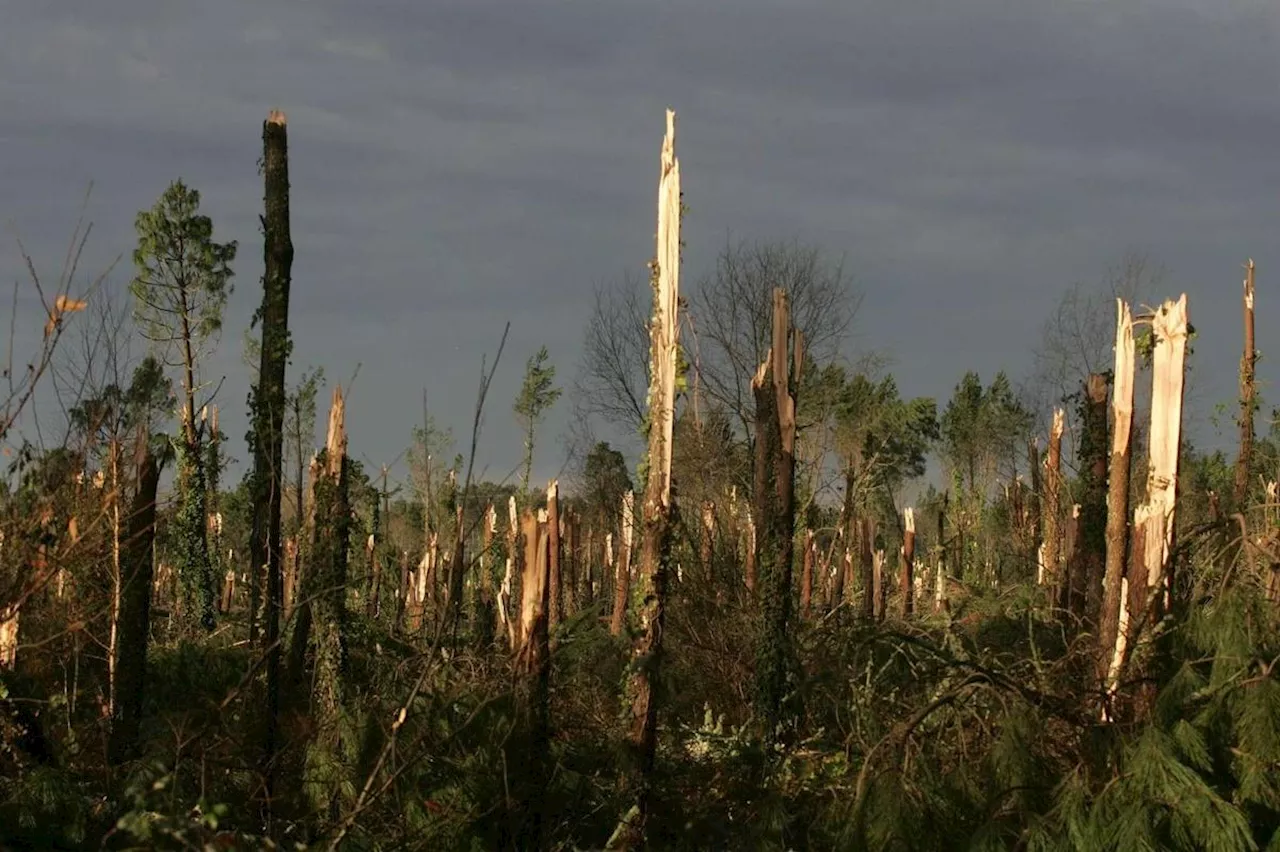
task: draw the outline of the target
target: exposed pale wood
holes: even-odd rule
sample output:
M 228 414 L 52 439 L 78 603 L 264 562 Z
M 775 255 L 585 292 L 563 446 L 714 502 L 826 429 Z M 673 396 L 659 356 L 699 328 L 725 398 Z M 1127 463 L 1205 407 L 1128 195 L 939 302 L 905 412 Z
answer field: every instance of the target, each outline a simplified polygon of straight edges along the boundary
M 902 610 L 904 618 L 910 618 L 914 611 L 915 577 L 915 540 L 916 536 L 914 510 L 911 506 L 903 509 L 903 520 L 904 524 L 903 543 L 900 551 L 901 559 L 901 576 Z
M 621 636 L 626 626 L 627 613 L 630 593 L 631 571 L 631 554 L 633 550 L 634 534 L 634 494 L 629 489 L 623 496 L 620 509 L 620 546 L 618 551 L 614 573 L 614 598 L 610 629 L 613 636 Z M 611 536 L 606 536 L 606 563 L 614 563 L 614 557 Z
M 675 155 L 675 112 L 666 110 L 666 132 L 661 149 L 656 243 L 654 303 L 650 329 L 650 385 L 647 397 L 648 433 L 647 478 L 643 506 L 643 542 L 636 638 L 628 668 L 624 704 L 629 720 L 627 738 L 632 760 L 629 777 L 636 801 L 621 821 L 608 846 L 617 849 L 635 849 L 645 846 L 650 794 L 649 787 L 656 746 L 656 682 L 659 678 L 667 575 L 670 565 L 671 465 L 675 411 L 676 377 L 678 352 L 681 196 L 679 162 Z
M 1147 487 L 1147 499 L 1135 513 L 1135 524 L 1144 527 L 1144 562 L 1148 589 L 1155 589 L 1167 580 L 1167 567 L 1173 539 L 1187 340 L 1187 298 L 1184 293 L 1177 302 L 1166 301 L 1151 320 L 1156 343 L 1153 356 L 1153 380 Z
M 1121 647 L 1120 626 L 1123 595 L 1122 586 L 1125 577 L 1129 542 L 1128 521 L 1130 466 L 1130 450 L 1136 357 L 1132 315 L 1128 304 L 1117 298 L 1117 317 L 1112 399 L 1112 440 L 1108 482 L 1105 573 L 1102 606 L 1099 627 L 1099 678 L 1105 681 Z
M 1042 517 L 1043 539 L 1041 549 L 1040 582 L 1049 590 L 1051 602 L 1056 602 L 1061 584 L 1061 556 L 1062 552 L 1061 499 L 1062 480 L 1061 475 L 1061 447 L 1065 424 L 1065 411 L 1061 408 L 1055 408 L 1053 415 L 1044 467 L 1043 486 L 1044 491 Z
M 1255 264 L 1250 258 L 1245 265 L 1246 273 L 1243 283 L 1244 348 L 1240 368 L 1240 380 L 1239 453 L 1235 469 L 1233 496 L 1236 509 L 1243 512 L 1247 500 L 1253 451 L 1254 437 L 1255 381 L 1257 355 L 1255 338 L 1254 307 L 1255 296 L 1254 283 Z M 1251 550 L 1246 547 L 1243 552 L 1247 553 Z

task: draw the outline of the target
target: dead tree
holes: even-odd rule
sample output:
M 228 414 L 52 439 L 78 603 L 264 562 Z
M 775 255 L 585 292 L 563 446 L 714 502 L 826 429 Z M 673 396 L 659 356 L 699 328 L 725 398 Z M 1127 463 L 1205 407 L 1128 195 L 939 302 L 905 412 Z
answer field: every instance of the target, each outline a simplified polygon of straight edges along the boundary
M 508 762 L 516 768 L 514 790 L 516 810 L 506 827 L 507 834 L 502 845 L 504 849 L 539 850 L 545 848 L 546 815 L 544 794 L 550 765 L 549 727 L 549 693 L 550 659 L 548 614 L 549 602 L 549 539 L 545 510 L 540 510 L 540 517 L 526 511 L 521 523 L 524 551 L 521 582 L 520 623 L 515 661 L 518 710 L 522 721 L 524 738 L 517 742 L 524 752 Z
M 780 721 L 781 705 L 791 654 L 788 629 L 791 613 L 795 517 L 794 490 L 795 470 L 796 404 L 803 360 L 803 336 L 792 325 L 787 293 L 779 287 L 774 293 L 771 348 L 751 381 L 756 404 L 754 520 L 758 538 L 756 550 L 761 582 L 760 625 L 757 640 L 757 705 L 765 739 L 772 740 Z
M 1256 406 L 1255 372 L 1257 355 L 1255 340 L 1254 313 L 1254 262 L 1250 258 L 1245 265 L 1246 273 L 1243 288 L 1244 349 L 1240 367 L 1240 416 L 1239 421 L 1240 435 L 1239 454 L 1235 468 L 1233 499 L 1237 511 L 1244 511 L 1248 496 L 1254 441 L 1254 414 Z
M 1080 485 L 1080 508 L 1074 553 L 1070 565 L 1068 608 L 1075 620 L 1087 630 L 1095 629 L 1101 608 L 1102 586 L 1105 567 L 1106 538 L 1107 415 L 1107 377 L 1095 372 L 1088 377 L 1081 402 Z
M 1155 626 L 1166 610 L 1173 582 L 1171 557 L 1174 541 L 1175 515 L 1187 338 L 1188 334 L 1187 299 L 1184 293 L 1177 302 L 1166 301 L 1152 318 L 1152 332 L 1155 343 L 1152 359 L 1153 383 L 1146 501 L 1135 510 L 1133 558 L 1129 574 L 1126 618 L 1129 628 L 1124 655 L 1136 660 L 1136 666 L 1146 669 L 1151 663 L 1149 650 L 1138 646 L 1143 629 Z M 1142 715 L 1152 696 L 1151 689 L 1137 699 L 1137 712 Z M 1124 672 L 1122 661 L 1117 677 Z
M 283 423 L 286 398 L 285 373 L 291 346 L 288 329 L 288 308 L 293 250 L 290 233 L 289 187 L 286 121 L 283 112 L 273 111 L 263 126 L 264 215 L 262 219 L 264 239 L 263 299 L 259 314 L 262 331 L 258 380 L 252 396 L 253 428 L 253 518 L 249 559 L 251 580 L 250 627 L 251 639 L 256 638 L 259 572 L 266 570 L 266 592 L 264 650 L 266 654 L 267 716 L 264 757 L 267 779 L 266 802 L 271 800 L 279 710 L 281 649 L 280 644 L 280 618 L 283 600 L 283 578 L 281 568 L 281 478 L 283 459 Z
M 630 578 L 634 523 L 634 494 L 629 489 L 623 496 L 621 507 L 620 537 L 621 545 L 615 561 L 611 555 L 606 557 L 606 565 L 614 562 L 614 597 L 610 628 L 612 635 L 622 636 L 626 627 L 626 620 L 630 590 Z M 611 551 L 611 539 L 607 538 L 606 550 Z
M 121 546 L 121 563 L 122 571 L 118 638 L 115 650 L 116 657 L 111 731 L 108 743 L 108 758 L 114 765 L 133 757 L 143 708 L 152 596 L 153 547 L 155 534 L 156 502 L 160 468 L 149 447 L 147 431 L 140 429 L 137 456 L 137 480 Z
M 647 479 L 642 510 L 643 523 L 641 569 L 638 575 L 637 633 L 628 668 L 624 699 L 628 719 L 629 779 L 635 802 L 622 819 L 608 845 L 612 849 L 637 849 L 645 846 L 651 795 L 650 786 L 656 746 L 656 717 L 655 688 L 660 672 L 666 586 L 671 557 L 672 501 L 671 464 L 677 370 L 681 200 L 679 162 L 675 155 L 675 113 L 668 109 L 666 135 L 661 149 L 656 254 L 653 266 L 654 304 L 650 330 L 650 387 L 647 400 Z
M 908 507 L 903 510 L 904 526 L 903 541 L 901 549 L 901 579 L 900 584 L 902 592 L 902 613 L 904 620 L 912 617 L 914 610 L 914 597 L 915 575 L 914 565 L 915 557 L 915 531 L 914 508 Z
M 1065 422 L 1065 412 L 1060 408 L 1054 410 L 1043 474 L 1043 493 L 1041 519 L 1042 525 L 1042 542 L 1040 551 L 1039 582 L 1049 593 L 1049 602 L 1055 606 L 1062 587 L 1061 566 L 1062 538 L 1062 503 L 1061 448 Z
M 800 598 L 800 617 L 808 620 L 811 611 L 816 550 L 815 534 L 813 529 L 806 527 L 804 538 L 804 546 L 802 558 L 802 568 Z
M 548 487 L 546 497 L 547 524 L 549 555 L 548 618 L 549 629 L 553 632 L 563 619 L 564 600 L 561 569 L 562 559 L 562 545 L 561 540 L 562 520 L 560 511 L 558 481 L 552 480 Z
M 1130 474 L 1130 442 L 1133 411 L 1135 364 L 1136 355 L 1132 316 L 1128 304 L 1118 298 L 1114 378 L 1112 397 L 1112 438 L 1108 487 L 1105 577 L 1099 632 L 1098 676 L 1100 681 L 1104 680 L 1113 665 L 1119 665 L 1116 648 L 1120 627 L 1123 582 L 1126 572 L 1129 541 L 1128 516 Z

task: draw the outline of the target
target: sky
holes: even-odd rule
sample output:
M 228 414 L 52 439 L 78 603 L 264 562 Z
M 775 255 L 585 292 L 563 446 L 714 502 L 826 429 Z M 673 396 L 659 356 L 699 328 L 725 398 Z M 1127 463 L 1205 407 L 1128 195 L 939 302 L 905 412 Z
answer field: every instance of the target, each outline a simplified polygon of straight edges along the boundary
M 710 270 L 725 239 L 802 241 L 843 262 L 864 293 L 850 350 L 885 350 L 904 394 L 947 398 L 965 370 L 1026 376 L 1042 323 L 1073 282 L 1097 282 L 1130 251 L 1166 266 L 1169 298 L 1186 291 L 1197 335 L 1189 426 L 1205 444 L 1220 440 L 1207 420 L 1214 404 L 1233 399 L 1240 344 L 1240 263 L 1256 259 L 1261 394 L 1280 401 L 1268 355 L 1280 312 L 1280 255 L 1272 251 L 1280 212 L 1280 7 L 1270 0 L 872 0 L 860 2 L 382 2 L 222 0 L 212 2 L 0 0 L 0 284 L 20 283 L 15 361 L 37 343 L 42 318 L 15 242 L 20 237 L 45 282 L 55 281 L 81 206 L 94 225 L 73 293 L 119 258 L 104 286 L 127 287 L 135 217 L 177 177 L 200 190 L 217 238 L 241 243 L 222 347 L 204 375 L 225 380 L 218 398 L 233 457 L 243 460 L 249 374 L 241 359 L 243 333 L 261 297 L 261 122 L 274 107 L 288 114 L 295 256 L 290 322 L 295 344 L 291 379 L 312 365 L 344 384 L 360 365 L 347 412 L 352 455 L 376 466 L 400 455 L 422 413 L 422 395 L 465 450 L 483 355 L 492 357 L 507 320 L 511 334 L 489 398 L 479 456 L 489 477 L 502 478 L 520 462 L 521 436 L 511 411 L 525 359 L 545 343 L 565 385 L 572 381 L 595 285 L 643 272 L 653 249 L 659 150 L 667 106 L 679 114 L 677 149 L 689 213 L 684 225 L 686 287 Z M 557 475 L 565 457 L 557 439 L 571 417 L 567 398 L 549 415 L 535 460 L 534 482 Z

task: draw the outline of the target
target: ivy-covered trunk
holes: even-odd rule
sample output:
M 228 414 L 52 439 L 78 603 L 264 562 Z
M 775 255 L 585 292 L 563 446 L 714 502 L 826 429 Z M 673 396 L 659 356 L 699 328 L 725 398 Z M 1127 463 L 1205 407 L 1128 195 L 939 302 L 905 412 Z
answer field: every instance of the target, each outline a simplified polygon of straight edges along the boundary
M 772 343 L 769 358 L 761 364 L 752 382 L 756 411 L 755 423 L 756 437 L 754 513 L 758 536 L 758 560 L 762 582 L 756 655 L 756 706 L 764 740 L 771 742 L 781 721 L 781 705 L 792 657 L 788 627 L 791 613 L 795 515 L 794 501 L 796 388 L 799 384 L 804 345 L 799 332 L 791 327 L 790 312 L 785 290 L 776 289 L 773 302 Z
M 314 521 L 309 579 L 314 674 L 311 680 L 311 705 L 317 735 L 308 756 L 307 778 L 313 804 L 324 814 L 335 815 L 346 776 L 343 770 L 344 741 L 350 734 L 343 722 L 343 700 L 346 663 L 346 619 L 347 567 L 351 511 L 348 496 L 344 399 L 338 386 L 333 395 L 326 446 L 319 457 L 312 488 Z
M 150 625 L 156 505 L 160 468 L 148 445 L 149 433 L 140 430 L 134 494 L 125 526 L 126 530 L 121 549 L 121 566 L 122 570 L 118 632 L 116 649 L 113 715 L 108 746 L 109 758 L 113 764 L 128 760 L 134 753 L 142 713 L 146 675 L 146 662 Z
M 251 582 L 250 625 L 251 641 L 257 639 L 256 621 L 262 570 L 266 575 L 266 598 L 263 649 L 266 656 L 266 726 L 264 759 L 267 781 L 267 802 L 271 800 L 279 710 L 280 661 L 280 619 L 283 600 L 283 578 L 281 562 L 281 510 L 286 367 L 291 347 L 288 326 L 288 309 L 293 249 L 290 233 L 289 189 L 286 120 L 283 113 L 273 110 L 263 127 L 264 214 L 263 218 L 264 250 L 263 302 L 256 317 L 261 326 L 261 347 L 258 380 L 250 399 L 253 427 L 248 439 L 255 459 L 251 483 L 253 517 L 249 557 Z

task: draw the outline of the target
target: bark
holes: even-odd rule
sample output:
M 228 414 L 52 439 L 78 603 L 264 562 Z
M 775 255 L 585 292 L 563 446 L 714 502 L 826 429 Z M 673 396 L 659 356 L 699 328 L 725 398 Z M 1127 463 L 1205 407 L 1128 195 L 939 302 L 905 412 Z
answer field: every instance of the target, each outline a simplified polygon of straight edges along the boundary
M 631 554 L 633 548 L 634 522 L 634 492 L 628 491 L 624 494 L 621 506 L 621 516 L 620 533 L 621 545 L 617 555 L 615 571 L 613 609 L 610 624 L 610 630 L 613 636 L 622 636 L 626 627 L 630 588 Z M 606 562 L 614 561 L 608 558 Z
M 137 481 L 129 512 L 121 553 L 122 581 L 120 605 L 120 621 L 115 663 L 115 699 L 108 747 L 109 759 L 114 765 L 129 759 L 135 754 L 143 705 L 146 676 L 146 662 L 149 636 L 157 492 L 160 472 L 159 467 L 149 448 L 147 433 L 141 432 L 138 443 Z
M 549 606 L 550 564 L 547 513 L 543 510 L 538 518 L 527 511 L 521 524 L 524 543 L 519 645 L 516 655 L 517 699 L 526 737 L 514 743 L 523 752 L 507 762 L 516 767 L 514 791 L 517 805 L 502 845 L 507 850 L 540 850 L 546 848 L 546 804 L 545 793 L 550 767 L 549 722 L 549 693 L 550 659 L 548 614 Z
M 1062 535 L 1061 525 L 1062 507 L 1061 447 L 1065 421 L 1065 412 L 1060 407 L 1054 411 L 1044 467 L 1042 513 L 1042 537 L 1040 568 L 1040 582 L 1049 592 L 1049 600 L 1055 606 L 1062 587 L 1061 567 Z
M 293 249 L 290 232 L 289 189 L 286 119 L 282 112 L 273 111 L 263 126 L 264 217 L 264 269 L 261 314 L 262 339 L 258 383 L 254 391 L 253 412 L 254 425 L 253 522 L 250 547 L 251 581 L 251 634 L 258 605 L 258 571 L 265 570 L 267 579 L 264 640 L 266 656 L 266 729 L 264 757 L 268 803 L 272 797 L 279 710 L 280 650 L 280 618 L 283 594 L 280 545 L 282 451 L 286 364 L 289 356 L 288 309 Z
M 1112 439 L 1108 488 L 1105 579 L 1099 631 L 1098 677 L 1104 683 L 1112 670 L 1118 667 L 1118 660 L 1124 649 L 1120 644 L 1123 594 L 1128 548 L 1128 515 L 1130 472 L 1130 446 L 1133 409 L 1135 362 L 1135 347 L 1132 316 L 1128 304 L 1118 299 L 1114 378 L 1112 397 Z
M 771 343 L 770 351 L 753 378 L 752 387 L 755 400 L 755 491 L 753 498 L 761 592 L 759 597 L 760 625 L 757 635 L 757 709 L 765 740 L 773 739 L 781 720 L 781 705 L 792 654 L 789 633 L 792 601 L 795 513 L 794 501 L 796 402 L 803 356 L 803 340 L 791 324 L 790 308 L 784 289 L 774 290 Z
M 947 609 L 946 582 L 947 572 L 946 555 L 947 549 L 945 531 L 945 522 L 949 498 L 949 492 L 944 492 L 942 503 L 938 513 L 937 526 L 937 561 L 934 588 L 934 613 L 939 613 Z
M 478 591 L 478 604 L 473 617 L 478 644 L 482 647 L 487 647 L 493 643 L 495 621 L 493 577 L 493 564 L 497 519 L 495 507 L 491 502 L 485 510 L 482 538 L 482 550 L 478 563 L 479 576 Z
M 1082 432 L 1080 449 L 1081 477 L 1080 511 L 1071 577 L 1070 611 L 1084 628 L 1091 632 L 1096 629 L 1100 612 L 1106 553 L 1107 447 L 1107 378 L 1101 374 L 1091 374 L 1086 382 L 1081 408 Z
M 347 440 L 345 430 L 345 405 L 340 385 L 333 392 L 325 448 L 318 464 L 313 466 L 312 495 L 312 544 L 308 580 L 308 597 L 299 613 L 311 613 L 311 649 L 314 662 L 310 699 L 315 728 L 315 743 L 308 755 L 308 764 L 346 766 L 350 744 L 345 741 L 342 721 L 347 663 L 347 610 L 348 552 L 351 515 L 347 476 Z M 309 781 L 312 803 L 329 815 L 335 815 L 343 795 L 341 782 L 323 779 L 331 770 L 306 773 L 323 780 Z M 295 635 L 296 648 L 306 642 Z
M 1243 512 L 1248 497 L 1254 439 L 1255 387 L 1256 351 L 1254 317 L 1254 264 L 1251 258 L 1246 265 L 1246 275 L 1243 288 L 1244 349 L 1240 367 L 1240 411 L 1239 424 L 1240 432 L 1239 455 L 1236 463 L 1233 496 L 1236 509 Z
M 675 153 L 675 113 L 667 110 L 667 132 L 662 146 L 658 207 L 653 315 L 650 330 L 650 387 L 647 400 L 648 430 L 647 479 L 642 510 L 643 524 L 642 562 L 638 578 L 637 632 L 628 669 L 624 705 L 628 720 L 629 780 L 635 803 L 624 816 L 608 845 L 612 849 L 638 849 L 646 844 L 651 795 L 650 787 L 656 746 L 657 712 L 655 694 L 660 673 L 667 576 L 671 562 L 672 496 L 671 467 L 677 373 L 680 246 L 680 168 Z
M 1135 511 L 1134 530 L 1141 530 L 1143 576 L 1139 585 L 1147 594 L 1129 614 L 1134 634 L 1128 644 L 1131 654 L 1139 650 L 1136 639 L 1145 626 L 1155 625 L 1168 605 L 1167 596 L 1173 582 L 1170 558 L 1173 549 L 1187 336 L 1187 299 L 1184 293 L 1177 302 L 1166 301 L 1153 317 L 1152 326 L 1156 342 L 1153 357 L 1153 383 L 1146 501 Z M 1143 666 L 1150 665 L 1149 656 Z
M 804 538 L 804 546 L 802 558 L 802 569 L 800 595 L 800 618 L 809 619 L 811 612 L 816 544 L 814 531 L 810 528 L 806 528 Z
M 511 496 L 508 502 L 508 517 L 507 546 L 503 580 L 499 589 L 497 603 L 498 631 L 507 637 L 509 647 L 515 650 L 518 646 L 519 639 L 514 622 L 510 616 L 510 609 L 513 591 L 514 574 L 516 570 L 520 532 L 515 497 Z
M 902 614 L 905 620 L 911 618 L 914 612 L 915 566 L 915 532 L 914 509 L 908 506 L 903 512 L 904 520 L 904 531 L 901 552 L 901 568 Z
M 878 617 L 878 599 L 875 579 L 874 548 L 875 520 L 868 518 L 861 518 L 859 524 L 858 544 L 860 575 L 860 584 L 863 590 L 862 605 L 862 616 L 867 619 L 874 619 Z
M 562 568 L 563 555 L 562 550 L 562 520 L 560 511 L 558 481 L 553 480 L 548 487 L 547 496 L 548 567 L 548 623 L 550 631 L 554 631 L 564 618 L 564 598 Z
M 701 535 L 699 545 L 699 556 L 705 580 L 711 588 L 715 588 L 717 600 L 721 596 L 714 572 L 713 559 L 716 528 L 715 503 L 711 501 L 704 501 L 701 508 Z

